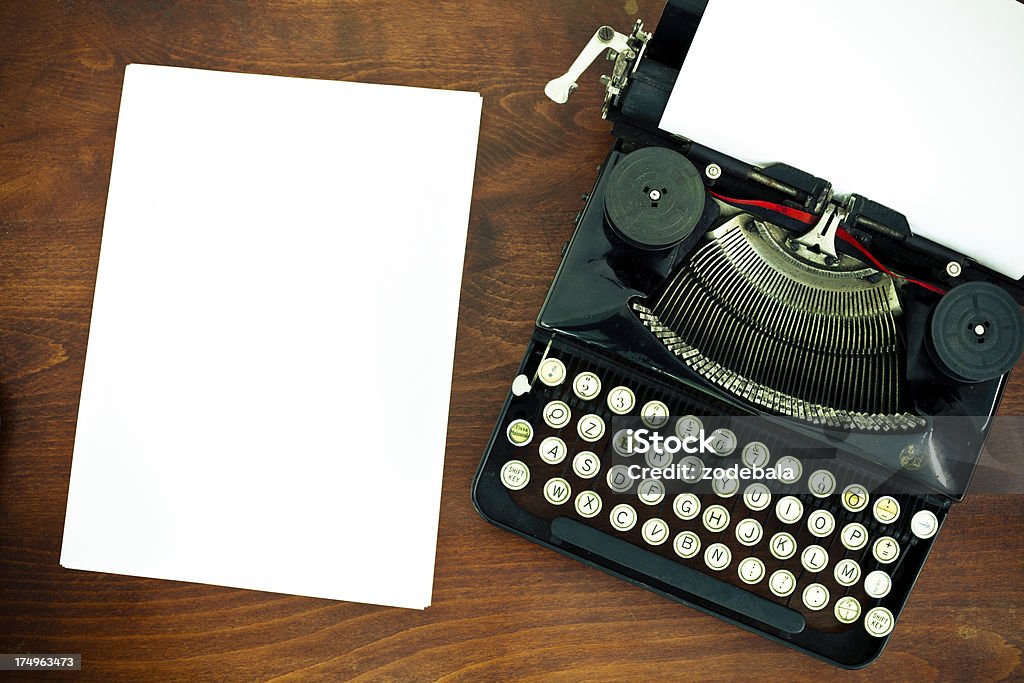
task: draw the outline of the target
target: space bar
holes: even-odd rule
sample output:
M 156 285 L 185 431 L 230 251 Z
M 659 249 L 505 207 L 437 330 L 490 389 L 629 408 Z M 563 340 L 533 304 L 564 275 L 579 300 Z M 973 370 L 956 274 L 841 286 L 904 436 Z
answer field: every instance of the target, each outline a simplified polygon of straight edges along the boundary
M 805 619 L 800 613 L 641 548 L 596 529 L 584 525 L 570 518 L 560 517 L 551 522 L 551 532 L 557 539 L 583 550 L 606 558 L 617 564 L 631 568 L 661 583 L 681 591 L 687 592 L 732 612 L 740 614 L 786 633 L 799 633 L 805 628 Z

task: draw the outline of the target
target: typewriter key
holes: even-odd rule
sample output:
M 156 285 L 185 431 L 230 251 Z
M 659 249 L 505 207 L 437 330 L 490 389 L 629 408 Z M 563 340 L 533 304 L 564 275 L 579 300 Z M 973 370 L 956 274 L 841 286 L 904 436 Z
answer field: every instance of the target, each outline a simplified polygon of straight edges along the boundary
M 556 477 L 548 480 L 544 486 L 544 496 L 548 502 L 554 505 L 560 505 L 566 502 L 571 496 L 571 485 L 563 478 Z
M 920 510 L 912 516 L 911 525 L 911 530 L 915 536 L 923 540 L 928 539 L 935 535 L 938 529 L 938 520 L 935 514 L 928 510 Z
M 744 504 L 752 511 L 761 511 L 768 507 L 771 501 L 771 495 L 770 491 L 766 485 L 758 481 L 747 486 L 743 495 Z
M 588 518 L 592 518 L 599 514 L 602 508 L 602 501 L 599 495 L 593 491 L 583 491 L 577 495 L 574 506 L 577 512 L 581 517 Z
M 516 491 L 523 489 L 529 483 L 530 477 L 530 472 L 526 464 L 518 460 L 510 460 L 503 465 L 500 471 L 500 478 L 505 487 L 511 490 Z
M 577 424 L 577 432 L 580 438 L 591 443 L 599 441 L 604 436 L 606 428 L 604 420 L 599 416 L 595 414 L 589 414 L 582 417 Z
M 707 566 L 713 570 L 720 571 L 728 567 L 731 562 L 732 557 L 731 550 L 725 545 L 721 543 L 714 543 L 708 547 L 705 552 L 704 559 Z
M 622 386 L 617 386 L 608 393 L 607 399 L 607 404 L 610 410 L 617 415 L 624 415 L 630 412 L 633 408 L 635 404 L 635 395 L 628 387 Z
M 814 510 L 808 517 L 807 526 L 809 532 L 814 536 L 818 538 L 823 538 L 829 536 L 833 531 L 835 527 L 835 521 L 834 517 L 828 510 L 822 509 Z
M 506 431 L 507 438 L 512 445 L 519 447 L 523 447 L 529 444 L 533 437 L 533 428 L 530 423 L 523 419 L 519 419 L 511 422 Z
M 830 598 L 829 590 L 823 585 L 819 583 L 812 583 L 805 588 L 802 595 L 803 604 L 809 609 L 815 611 L 823 609 L 828 603 Z
M 582 451 L 575 456 L 572 462 L 572 469 L 577 476 L 583 479 L 590 479 L 594 477 L 598 474 L 600 467 L 600 461 L 595 453 L 588 451 Z
M 838 562 L 834 569 L 834 578 L 839 585 L 846 587 L 852 586 L 858 582 L 861 574 L 861 569 L 859 564 L 854 560 L 846 558 Z
M 606 475 L 606 483 L 611 490 L 617 493 L 623 493 L 627 492 L 633 487 L 634 479 L 629 476 L 629 468 L 625 465 L 615 465 L 609 469 Z
M 890 591 L 892 583 L 889 575 L 883 571 L 876 570 L 869 573 L 866 577 L 864 583 L 864 589 L 866 594 L 873 598 L 879 599 L 885 597 Z
M 888 524 L 896 521 L 900 514 L 900 506 L 898 502 L 890 496 L 884 496 L 876 500 L 873 509 L 873 513 L 875 518 L 879 523 Z
M 889 564 L 895 561 L 898 557 L 900 553 L 900 548 L 898 542 L 891 537 L 886 536 L 876 540 L 872 549 L 873 555 L 880 563 Z
M 827 566 L 829 559 L 827 552 L 821 545 L 813 544 L 806 547 L 801 555 L 801 565 L 808 571 L 814 573 L 819 572 Z
M 676 554 L 685 559 L 691 558 L 697 555 L 700 550 L 701 544 L 700 538 L 696 534 L 691 531 L 683 531 L 676 535 L 673 545 Z
M 657 505 L 664 500 L 666 492 L 664 484 L 659 479 L 647 479 L 642 481 L 638 487 L 638 499 L 645 504 L 650 506 Z
M 863 549 L 868 541 L 868 533 L 866 527 L 862 524 L 857 522 L 853 522 L 846 525 L 841 532 L 841 541 L 843 546 L 850 550 L 855 551 Z
M 669 528 L 666 522 L 659 518 L 651 518 L 646 521 L 642 527 L 641 534 L 644 540 L 649 544 L 655 546 L 663 544 L 669 536 Z
M 845 624 L 849 624 L 854 622 L 860 617 L 861 611 L 861 606 L 858 600 L 851 596 L 846 596 L 837 601 L 834 611 L 837 620 Z
M 878 637 L 884 637 L 888 635 L 892 632 L 894 625 L 894 618 L 891 611 L 883 607 L 875 607 L 868 612 L 864 620 L 865 629 L 870 635 Z
M 623 503 L 615 506 L 611 511 L 609 516 L 609 520 L 613 528 L 621 532 L 628 532 L 635 526 L 637 518 L 636 511 L 632 506 Z
M 552 465 L 560 464 L 565 458 L 567 454 L 567 448 L 565 442 L 558 437 L 551 436 L 544 439 L 541 443 L 539 449 L 540 458 L 546 463 Z
M 928 348 L 940 369 L 952 379 L 972 383 L 994 379 L 1012 370 L 1024 347 L 1024 319 L 1016 302 L 1008 293 L 995 285 L 983 282 L 971 282 L 954 288 L 942 298 L 933 311 L 929 327 L 930 341 Z
M 797 547 L 794 537 L 790 534 L 786 532 L 779 532 L 773 535 L 770 544 L 770 552 L 776 558 L 784 561 L 793 557 L 796 551 Z
M 677 495 L 673 502 L 673 512 L 682 520 L 690 520 L 694 518 L 699 514 L 701 507 L 700 499 L 695 495 L 691 493 L 683 493 Z
M 763 537 L 763 529 L 761 524 L 755 519 L 751 518 L 747 518 L 742 520 L 736 525 L 735 534 L 737 541 L 746 546 L 752 546 L 757 544 Z
M 784 569 L 774 571 L 769 580 L 769 586 L 772 593 L 779 597 L 787 597 L 791 595 L 796 586 L 796 580 L 792 572 Z
M 635 151 L 620 159 L 610 174 L 604 199 L 605 215 L 614 232 L 630 245 L 647 250 L 664 249 L 683 242 L 695 243 L 700 231 L 696 230 L 704 209 L 706 198 L 704 184 L 697 169 L 681 154 L 663 147 L 647 147 Z
M 738 568 L 738 573 L 739 577 L 744 583 L 751 584 L 755 584 L 761 581 L 764 577 L 766 572 L 764 563 L 760 559 L 753 557 L 747 557 L 740 562 Z
M 542 383 L 550 387 L 555 387 L 560 385 L 564 380 L 566 376 L 566 368 L 563 362 L 557 358 L 548 357 L 540 366 L 538 370 L 538 376 Z

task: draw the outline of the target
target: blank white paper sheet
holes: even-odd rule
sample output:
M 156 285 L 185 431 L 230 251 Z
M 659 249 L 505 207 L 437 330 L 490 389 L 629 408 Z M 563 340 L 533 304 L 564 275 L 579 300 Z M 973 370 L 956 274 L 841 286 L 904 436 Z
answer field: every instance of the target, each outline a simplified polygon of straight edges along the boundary
M 784 162 L 832 182 L 838 193 L 859 193 L 906 215 L 914 232 L 956 250 L 1016 280 L 1024 276 L 1024 261 L 1016 248 L 1022 224 L 1012 209 L 1024 183 L 1024 4 L 1016 0 L 710 0 L 661 122 L 662 128 L 751 163 Z
M 459 296 L 481 109 L 476 93 L 133 65 L 125 73 L 82 390 L 61 558 L 64 567 L 413 608 L 430 605 Z

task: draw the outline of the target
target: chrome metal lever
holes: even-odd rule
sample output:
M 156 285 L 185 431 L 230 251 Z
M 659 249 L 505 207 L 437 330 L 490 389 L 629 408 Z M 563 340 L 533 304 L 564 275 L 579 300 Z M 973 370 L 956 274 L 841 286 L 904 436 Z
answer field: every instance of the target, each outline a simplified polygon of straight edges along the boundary
M 559 104 L 567 103 L 569 97 L 577 88 L 577 81 L 586 69 L 606 50 L 610 48 L 617 53 L 625 55 L 627 59 L 632 59 L 637 56 L 629 43 L 629 37 L 616 31 L 608 26 L 602 26 L 595 33 L 565 74 L 549 82 L 545 87 L 544 92 L 550 99 Z

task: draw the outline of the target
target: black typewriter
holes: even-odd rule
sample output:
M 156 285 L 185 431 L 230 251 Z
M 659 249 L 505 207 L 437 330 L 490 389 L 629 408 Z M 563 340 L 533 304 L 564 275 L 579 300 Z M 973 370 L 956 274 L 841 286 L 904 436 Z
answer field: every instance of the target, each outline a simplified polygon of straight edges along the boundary
M 859 195 L 836 198 L 829 182 L 783 164 L 755 167 L 657 128 L 706 3 L 676 0 L 668 3 L 654 36 L 638 22 L 629 36 L 601 27 L 568 74 L 548 84 L 547 96 L 564 103 L 583 70 L 602 53 L 611 61 L 603 116 L 612 121 L 615 142 L 579 217 L 473 484 L 473 501 L 484 519 L 593 567 L 837 665 L 864 667 L 881 654 L 949 509 L 967 490 L 1009 374 L 1024 345 L 1021 286 L 961 254 L 912 233 L 904 215 Z

